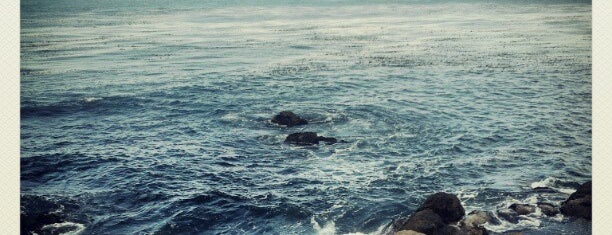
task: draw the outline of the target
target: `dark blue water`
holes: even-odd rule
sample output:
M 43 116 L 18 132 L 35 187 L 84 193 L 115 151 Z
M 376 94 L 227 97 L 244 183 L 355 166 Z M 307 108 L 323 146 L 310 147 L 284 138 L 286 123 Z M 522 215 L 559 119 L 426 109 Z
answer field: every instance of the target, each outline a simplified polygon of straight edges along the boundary
M 268 1 L 255 3 L 221 2 L 154 1 L 149 4 L 135 1 L 22 1 L 21 60 L 21 193 L 46 196 L 59 203 L 80 205 L 68 212 L 82 234 L 305 234 L 384 233 L 392 220 L 412 213 L 428 195 L 440 191 L 457 194 L 467 209 L 495 210 L 516 202 L 562 202 L 577 186 L 591 178 L 591 4 L 571 2 L 437 2 L 377 3 L 315 2 L 307 4 Z M 552 218 L 535 213 L 520 223 L 486 227 L 493 232 L 524 230 L 528 234 L 590 234 L 590 225 L 559 216 Z M 301 147 L 282 144 L 288 133 L 310 130 L 346 141 L 340 144 Z M 307 126 L 284 128 L 269 123 L 270 118 L 281 110 L 291 110 L 311 121 Z M 553 192 L 534 192 L 539 185 L 554 188 Z

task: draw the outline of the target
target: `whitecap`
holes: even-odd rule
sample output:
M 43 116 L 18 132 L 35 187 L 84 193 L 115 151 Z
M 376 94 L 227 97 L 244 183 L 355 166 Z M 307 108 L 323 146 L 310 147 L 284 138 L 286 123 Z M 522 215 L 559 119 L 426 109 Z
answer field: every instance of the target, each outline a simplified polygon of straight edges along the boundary
M 77 235 L 84 231 L 86 227 L 82 224 L 71 222 L 61 222 L 63 223 L 59 223 L 49 224 L 42 227 L 42 230 L 49 230 L 53 232 L 58 232 L 58 230 L 60 230 L 59 232 L 61 232 L 61 230 L 66 230 L 66 232 L 61 233 L 58 234 L 63 235 Z
M 87 103 L 96 101 L 101 100 L 102 100 L 102 98 L 96 97 L 87 97 L 82 100 Z
M 565 194 L 571 194 L 576 190 L 574 189 L 558 187 L 557 185 L 559 181 L 562 181 L 560 179 L 553 177 L 549 177 L 543 180 L 531 183 L 530 187 L 533 189 L 540 187 L 545 187 L 550 188 Z

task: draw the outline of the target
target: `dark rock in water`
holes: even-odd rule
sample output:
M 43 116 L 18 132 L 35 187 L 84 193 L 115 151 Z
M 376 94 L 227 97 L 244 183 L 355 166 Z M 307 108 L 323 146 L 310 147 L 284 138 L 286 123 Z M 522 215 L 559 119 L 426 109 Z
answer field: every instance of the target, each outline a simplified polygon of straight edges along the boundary
M 591 220 L 592 216 L 592 183 L 593 182 L 589 181 L 580 186 L 580 187 L 576 192 L 572 193 L 568 199 L 562 203 L 560 210 L 562 214 L 575 217 L 583 218 Z
M 400 231 L 395 234 L 416 234 L 413 232 L 423 233 L 429 235 L 488 235 L 488 232 L 482 225 L 488 222 L 494 224 L 499 224 L 500 222 L 491 212 L 475 211 L 463 220 L 460 220 L 464 217 L 465 212 L 458 198 L 454 195 L 441 192 L 429 196 L 426 200 L 408 220 L 399 220 L 393 223 L 394 231 Z
M 519 215 L 525 215 L 530 214 L 535 212 L 536 208 L 535 206 L 526 204 L 513 204 L 508 208 L 513 210 Z
M 300 125 L 304 125 L 308 124 L 308 121 L 298 116 L 292 112 L 290 111 L 283 111 L 276 115 L 275 115 L 271 121 L 274 123 L 281 125 L 286 125 L 284 126 L 290 127 Z
M 542 193 L 557 193 L 557 190 L 556 190 L 552 188 L 546 187 L 537 187 L 533 189 L 535 192 Z
M 571 200 L 577 199 L 592 195 L 592 181 L 590 181 L 583 184 L 578 188 L 576 192 L 572 193 L 568 199 L 567 198 L 568 201 Z
M 321 141 L 326 142 L 328 144 L 334 144 L 338 142 L 336 138 L 328 137 L 318 137 L 320 142 Z
M 64 222 L 65 220 L 64 216 L 55 212 L 62 208 L 61 205 L 51 201 L 44 197 L 31 195 L 21 195 L 21 211 L 20 215 L 21 225 L 20 224 L 21 234 L 34 234 L 32 233 L 41 234 L 42 232 L 42 228 L 46 225 Z
M 423 210 L 430 209 L 441 217 L 445 223 L 457 222 L 466 214 L 458 198 L 454 195 L 442 192 L 439 192 L 428 197 L 426 200 L 417 211 L 421 211 Z
M 537 203 L 538 206 L 545 215 L 550 216 L 554 216 L 559 213 L 559 211 L 553 204 L 549 203 Z
M 287 143 L 299 145 L 313 145 L 317 144 L 321 141 L 325 142 L 328 144 L 333 144 L 337 142 L 338 141 L 334 138 L 318 136 L 315 132 L 297 132 L 299 133 L 294 133 L 289 135 L 285 140 L 286 144 Z
M 515 224 L 519 222 L 519 215 L 513 210 L 507 209 L 497 210 L 497 215 L 501 218 L 507 221 Z
M 441 230 L 445 225 L 443 219 L 436 213 L 430 209 L 426 209 L 418 212 L 413 215 L 401 226 L 399 230 L 410 230 L 422 233 L 428 234 L 432 234 L 441 232 Z

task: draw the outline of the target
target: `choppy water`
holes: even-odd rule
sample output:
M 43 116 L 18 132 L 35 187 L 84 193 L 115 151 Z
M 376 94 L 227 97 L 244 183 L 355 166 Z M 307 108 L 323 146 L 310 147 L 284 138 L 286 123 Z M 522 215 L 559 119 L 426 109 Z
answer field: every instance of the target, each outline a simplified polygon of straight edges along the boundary
M 474 209 L 494 210 L 514 201 L 561 203 L 577 185 L 591 179 L 591 5 L 587 3 L 530 4 L 473 2 L 467 3 L 391 3 L 379 4 L 328 2 L 324 4 L 236 3 L 155 2 L 145 6 L 143 1 L 97 2 L 37 1 L 22 1 L 21 154 L 21 189 L 23 194 L 46 195 L 57 201 L 80 205 L 69 215 L 84 226 L 83 234 L 307 234 L 382 233 L 392 220 L 412 213 L 427 195 L 440 191 L 458 194 L 468 212 Z M 565 219 L 534 215 L 517 225 L 509 224 L 487 228 L 496 232 L 527 229 L 527 234 L 590 234 L 590 225 Z M 296 131 L 313 131 L 348 142 L 312 147 L 294 147 L 282 143 L 285 136 Z M 310 125 L 285 129 L 271 124 L 268 120 L 281 110 L 291 110 L 310 120 Z M 555 192 L 534 192 L 536 186 L 554 187 Z

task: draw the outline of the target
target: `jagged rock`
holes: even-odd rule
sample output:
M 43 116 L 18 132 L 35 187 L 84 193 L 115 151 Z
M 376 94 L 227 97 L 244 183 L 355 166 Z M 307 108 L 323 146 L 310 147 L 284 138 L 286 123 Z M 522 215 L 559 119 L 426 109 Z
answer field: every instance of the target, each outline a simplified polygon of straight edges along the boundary
M 580 187 L 576 192 L 572 193 L 568 199 L 562 203 L 560 210 L 562 214 L 575 217 L 583 218 L 591 220 L 592 216 L 592 181 L 589 181 L 580 186 Z
M 458 198 L 454 195 L 442 192 L 439 192 L 428 197 L 426 200 L 417 211 L 420 211 L 430 209 L 441 217 L 445 223 L 457 222 L 466 214 Z
M 443 219 L 436 213 L 430 209 L 426 209 L 417 212 L 413 215 L 401 226 L 399 230 L 410 230 L 422 233 L 429 234 L 433 234 L 440 231 L 445 225 Z
M 313 145 L 317 144 L 321 141 L 325 142 L 328 144 L 333 144 L 337 142 L 338 141 L 334 138 L 318 136 L 315 132 L 299 132 L 297 133 L 293 133 L 286 137 L 285 142 L 287 143 L 299 145 Z
M 525 215 L 529 214 L 534 213 L 536 209 L 535 206 L 526 204 L 513 204 L 508 208 L 513 210 L 519 215 Z
M 286 126 L 289 127 L 300 125 L 304 125 L 308 124 L 308 121 L 298 116 L 292 112 L 290 111 L 283 111 L 276 115 L 275 115 L 271 121 L 273 123 Z
M 542 213 L 548 216 L 554 216 L 559 213 L 559 210 L 553 205 L 554 204 L 542 202 L 544 203 L 539 203 L 537 204 L 540 209 L 541 209 Z

